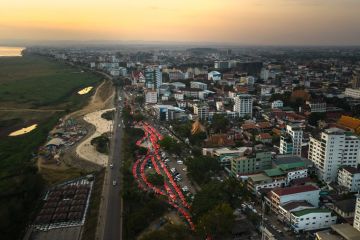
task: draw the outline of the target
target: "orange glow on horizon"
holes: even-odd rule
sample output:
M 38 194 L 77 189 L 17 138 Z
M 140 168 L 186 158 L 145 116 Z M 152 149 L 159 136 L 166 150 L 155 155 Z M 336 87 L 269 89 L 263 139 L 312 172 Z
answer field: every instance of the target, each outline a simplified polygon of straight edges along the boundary
M 297 43 L 297 42 L 312 43 L 330 42 L 349 43 L 360 42 L 360 31 L 351 27 L 360 24 L 360 16 L 357 12 L 360 7 L 360 1 L 352 0 L 227 0 L 143 0 L 131 1 L 119 0 L 89 1 L 81 0 L 75 1 L 65 0 L 58 2 L 43 0 L 12 0 L 1 4 L 0 15 L 0 39 L 78 40 L 111 40 L 178 41 L 235 42 L 248 44 Z

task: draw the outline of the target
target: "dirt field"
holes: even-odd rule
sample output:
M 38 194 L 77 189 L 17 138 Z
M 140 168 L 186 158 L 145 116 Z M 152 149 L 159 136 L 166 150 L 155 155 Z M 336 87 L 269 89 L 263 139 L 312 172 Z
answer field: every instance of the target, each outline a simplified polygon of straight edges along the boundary
M 54 164 L 43 165 L 38 163 L 39 171 L 44 173 L 44 177 L 50 182 L 54 182 L 62 177 L 66 177 L 70 174 L 74 173 L 75 176 L 79 172 L 73 171 L 73 167 L 82 169 L 85 171 L 92 171 L 97 168 L 94 164 L 101 166 L 107 163 L 107 155 L 98 153 L 90 143 L 91 139 L 99 135 L 104 132 L 108 131 L 109 127 L 106 120 L 100 117 L 102 110 L 114 107 L 113 106 L 115 92 L 111 80 L 104 80 L 98 87 L 88 103 L 84 108 L 69 114 L 64 118 L 74 118 L 81 122 L 86 126 L 89 132 L 86 137 L 66 152 L 61 158 L 62 162 L 59 166 Z M 100 111 L 100 114 L 95 112 Z M 53 174 L 46 174 L 50 172 Z

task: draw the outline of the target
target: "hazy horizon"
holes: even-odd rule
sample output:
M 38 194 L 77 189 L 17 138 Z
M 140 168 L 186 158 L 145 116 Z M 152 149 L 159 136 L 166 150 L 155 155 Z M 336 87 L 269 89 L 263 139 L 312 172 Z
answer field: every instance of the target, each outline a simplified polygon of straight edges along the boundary
M 105 0 L 101 2 L 80 0 L 76 1 L 64 0 L 60 2 L 41 0 L 13 0 L 2 4 L 0 11 L 0 42 L 5 43 L 17 42 L 26 43 L 52 42 L 56 41 L 91 42 L 111 42 L 130 43 L 134 42 L 147 43 L 156 42 L 160 43 L 201 44 L 216 44 L 256 46 L 356 46 L 360 45 L 360 28 L 357 27 L 360 22 L 360 1 L 354 0 L 207 0 L 175 0 L 171 1 L 159 0 L 118 1 L 112 0 Z

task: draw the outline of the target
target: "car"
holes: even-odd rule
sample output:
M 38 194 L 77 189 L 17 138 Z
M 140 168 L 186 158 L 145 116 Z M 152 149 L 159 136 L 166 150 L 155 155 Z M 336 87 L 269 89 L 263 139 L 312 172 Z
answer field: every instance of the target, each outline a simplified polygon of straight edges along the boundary
M 175 168 L 171 168 L 170 170 L 173 174 L 174 172 L 175 174 L 176 170 Z
M 182 165 L 183 163 L 183 161 L 179 160 L 178 159 L 177 164 Z
M 181 169 L 186 172 L 187 170 L 186 166 L 185 168 Z
M 167 163 L 171 161 L 169 159 L 165 159 L 166 164 Z
M 188 190 L 188 187 L 186 186 L 185 186 L 181 189 L 185 192 L 189 191 Z
M 116 180 L 113 180 L 112 184 L 114 185 L 112 186 L 116 186 L 117 183 Z
M 113 167 L 113 163 L 109 163 L 111 164 L 109 165 L 112 170 Z

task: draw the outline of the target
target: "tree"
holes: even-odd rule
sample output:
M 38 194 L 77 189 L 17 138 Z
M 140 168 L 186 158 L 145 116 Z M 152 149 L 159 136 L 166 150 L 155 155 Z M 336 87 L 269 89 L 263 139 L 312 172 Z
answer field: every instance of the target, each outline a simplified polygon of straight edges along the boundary
M 214 114 L 213 118 L 212 119 L 210 127 L 214 130 L 215 133 L 224 132 L 227 130 L 229 124 L 229 120 L 224 116 L 219 114 Z
M 317 126 L 318 122 L 318 121 L 323 120 L 326 118 L 326 113 L 318 113 L 314 112 L 316 113 L 311 113 L 308 118 L 308 123 L 313 126 Z
M 226 203 L 223 203 L 216 206 L 211 210 L 199 219 L 197 226 L 197 231 L 200 235 L 205 236 L 209 235 L 213 239 L 223 239 L 231 235 L 231 233 L 234 223 L 235 218 L 233 214 L 233 210 L 230 205 Z
M 135 102 L 139 104 L 140 105 L 142 105 L 143 104 L 145 100 L 144 101 L 144 96 L 140 95 L 135 97 Z
M 187 159 L 185 163 L 187 167 L 189 175 L 189 176 L 199 184 L 201 184 L 209 181 L 211 176 L 214 175 L 214 172 L 218 172 L 220 169 L 220 165 L 217 159 L 211 157 L 203 156 L 198 156 L 196 157 Z
M 139 239 L 144 240 L 155 240 L 153 239 L 160 240 L 185 240 L 194 239 L 191 232 L 189 230 L 185 225 L 178 225 L 168 224 L 164 226 L 164 229 L 160 230 L 156 230 L 146 234 L 142 237 Z
M 169 136 L 165 136 L 162 140 L 159 141 L 160 146 L 166 150 L 167 151 L 171 153 L 180 154 L 182 149 L 181 144 L 179 144 L 176 140 Z
M 106 154 L 108 154 L 109 150 L 109 145 L 110 141 L 106 134 L 102 134 L 101 136 L 96 137 L 91 140 L 91 145 L 95 146 L 96 150 L 101 153 Z
M 164 178 L 163 176 L 156 173 L 151 173 L 147 175 L 147 178 L 149 182 L 156 186 L 163 186 L 164 184 Z

